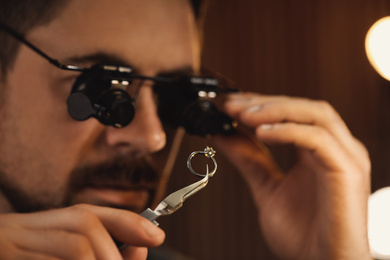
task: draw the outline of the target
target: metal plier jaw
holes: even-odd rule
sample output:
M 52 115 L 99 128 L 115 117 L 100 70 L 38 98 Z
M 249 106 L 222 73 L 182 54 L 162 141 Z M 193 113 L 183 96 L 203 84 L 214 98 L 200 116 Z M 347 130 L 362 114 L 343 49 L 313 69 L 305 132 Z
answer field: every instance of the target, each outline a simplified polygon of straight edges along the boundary
M 173 213 L 182 207 L 183 203 L 186 199 L 205 187 L 208 182 L 209 176 L 208 169 L 206 175 L 204 178 L 197 182 L 183 188 L 177 191 L 172 193 L 160 202 L 156 209 L 152 210 L 149 208 L 142 212 L 141 215 L 151 221 L 156 225 L 159 224 L 154 220 L 160 216 L 169 215 Z
M 140 215 L 146 218 L 152 222 L 157 226 L 159 224 L 154 220 L 160 216 L 170 215 L 182 207 L 184 201 L 188 198 L 196 193 L 202 189 L 207 185 L 209 178 L 213 176 L 217 169 L 217 164 L 214 158 L 215 152 L 212 148 L 206 147 L 207 148 L 203 151 L 192 152 L 187 161 L 187 166 L 192 173 L 198 176 L 202 176 L 202 179 L 175 192 L 174 192 L 169 195 L 159 203 L 155 210 L 147 209 L 143 212 Z M 203 154 L 212 160 L 214 164 L 214 169 L 210 174 L 208 165 L 206 165 L 206 174 L 202 175 L 194 171 L 191 166 L 191 159 L 197 154 Z

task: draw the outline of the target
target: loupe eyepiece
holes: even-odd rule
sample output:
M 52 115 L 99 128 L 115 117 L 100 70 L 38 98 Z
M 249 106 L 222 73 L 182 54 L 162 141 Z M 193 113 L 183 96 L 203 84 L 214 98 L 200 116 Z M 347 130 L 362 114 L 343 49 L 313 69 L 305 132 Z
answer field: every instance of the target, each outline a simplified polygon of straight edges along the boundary
M 88 69 L 84 69 L 74 84 L 70 95 L 67 100 L 68 112 L 70 116 L 76 120 L 83 121 L 91 117 L 97 118 L 102 124 L 120 128 L 126 126 L 131 123 L 135 115 L 135 102 L 133 97 L 129 95 L 128 88 L 131 84 L 133 79 L 148 80 L 154 81 L 154 91 L 157 95 L 159 115 L 163 123 L 175 127 L 183 126 L 189 134 L 204 136 L 214 135 L 219 133 L 226 134 L 234 133 L 236 124 L 230 117 L 218 110 L 216 103 L 217 94 L 237 91 L 230 88 L 222 88 L 218 79 L 210 77 L 185 76 L 176 78 L 150 77 L 133 74 L 131 67 L 104 65 L 98 64 Z
M 235 128 L 235 124 L 232 119 L 225 114 L 219 111 L 214 103 L 208 100 L 200 100 L 202 99 L 196 101 L 188 106 L 183 114 L 182 120 L 182 124 L 188 133 L 191 134 L 203 136 L 214 135 L 219 133 L 226 134 L 224 135 L 233 133 Z
M 98 119 L 103 124 L 119 128 L 127 125 L 133 120 L 135 113 L 134 101 L 127 92 L 127 88 L 131 82 L 131 68 L 127 67 L 110 66 L 106 65 L 96 65 L 88 69 L 84 70 L 78 78 L 73 86 L 71 93 L 67 100 L 68 112 L 72 118 L 79 121 L 83 121 L 91 117 Z
M 162 121 L 168 125 L 175 127 L 181 126 L 184 127 L 187 133 L 204 137 L 220 133 L 227 135 L 231 134 L 235 132 L 236 122 L 218 109 L 214 102 L 218 94 L 222 92 L 233 92 L 233 90 L 222 90 L 219 85 L 219 81 L 214 78 L 209 78 L 189 76 L 190 77 L 183 77 L 168 85 L 156 85 L 154 89 L 159 99 L 159 115 Z
M 128 93 L 123 90 L 119 89 L 111 89 L 104 93 L 100 99 L 97 103 L 96 118 L 102 123 L 106 125 L 110 125 L 119 128 L 126 126 L 132 121 L 135 115 L 135 108 L 131 99 Z

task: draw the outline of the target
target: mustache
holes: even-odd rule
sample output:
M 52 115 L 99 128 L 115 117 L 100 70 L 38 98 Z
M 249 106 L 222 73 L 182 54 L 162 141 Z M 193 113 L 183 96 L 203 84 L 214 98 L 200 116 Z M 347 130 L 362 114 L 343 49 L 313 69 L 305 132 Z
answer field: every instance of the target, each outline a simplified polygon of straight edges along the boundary
M 122 156 L 113 158 L 108 161 L 95 164 L 82 166 L 73 170 L 69 183 L 69 190 L 76 192 L 87 187 L 103 187 L 119 189 L 143 189 L 154 190 L 157 186 L 159 180 L 159 176 L 156 169 L 154 169 L 149 161 L 144 157 L 135 159 L 130 156 Z

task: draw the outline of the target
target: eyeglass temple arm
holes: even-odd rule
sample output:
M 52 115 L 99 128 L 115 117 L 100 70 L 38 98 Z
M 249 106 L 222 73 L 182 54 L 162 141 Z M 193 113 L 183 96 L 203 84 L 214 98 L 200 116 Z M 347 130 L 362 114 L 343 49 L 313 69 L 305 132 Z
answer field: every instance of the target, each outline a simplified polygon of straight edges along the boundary
M 61 69 L 66 70 L 79 71 L 83 71 L 87 69 L 87 68 L 82 67 L 73 65 L 66 65 L 59 62 L 58 60 L 51 57 L 45 53 L 40 49 L 28 41 L 20 34 L 15 31 L 8 26 L 4 24 L 0 23 L 0 30 L 3 30 L 15 39 L 24 44 L 35 52 L 42 57 L 48 61 L 53 65 Z M 134 74 L 133 77 L 146 80 L 150 80 L 159 82 L 163 82 L 167 83 L 172 82 L 172 80 L 164 77 L 150 77 L 139 75 Z
M 58 60 L 51 57 L 45 53 L 40 49 L 28 41 L 20 34 L 15 31 L 8 26 L 0 22 L 0 30 L 3 30 L 15 39 L 24 44 L 35 52 L 42 57 L 58 68 L 65 70 L 78 71 L 83 71 L 87 69 L 87 68 L 74 65 L 68 65 L 60 63 Z M 132 78 L 136 78 L 145 80 L 149 80 L 162 83 L 170 83 L 175 82 L 175 80 L 167 77 L 150 77 L 136 74 L 132 74 Z M 218 92 L 236 92 L 236 90 L 228 88 L 224 89 L 220 88 Z
M 3 30 L 15 39 L 21 42 L 27 46 L 35 52 L 47 60 L 52 64 L 57 67 L 64 70 L 81 71 L 85 70 L 85 68 L 83 67 L 76 66 L 72 65 L 68 65 L 62 64 L 57 60 L 51 57 L 42 51 L 37 47 L 31 43 L 27 41 L 24 37 L 6 25 L 0 23 L 0 30 Z

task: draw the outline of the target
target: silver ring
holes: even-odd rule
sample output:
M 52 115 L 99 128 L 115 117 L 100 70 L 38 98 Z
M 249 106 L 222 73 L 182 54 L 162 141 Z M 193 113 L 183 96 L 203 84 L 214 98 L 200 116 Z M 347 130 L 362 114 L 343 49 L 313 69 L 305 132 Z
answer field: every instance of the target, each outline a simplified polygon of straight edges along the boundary
M 212 177 L 215 173 L 217 169 L 217 163 L 214 157 L 214 155 L 217 153 L 211 147 L 207 147 L 202 151 L 195 151 L 190 154 L 187 161 L 187 166 L 191 173 L 197 176 L 201 177 L 205 177 L 207 175 L 205 174 L 200 174 L 194 171 L 191 165 L 191 162 L 192 158 L 198 154 L 204 154 L 206 157 L 211 159 L 214 165 L 214 167 L 213 171 L 209 172 L 207 176 Z

